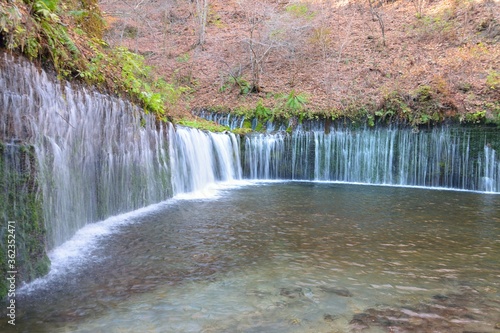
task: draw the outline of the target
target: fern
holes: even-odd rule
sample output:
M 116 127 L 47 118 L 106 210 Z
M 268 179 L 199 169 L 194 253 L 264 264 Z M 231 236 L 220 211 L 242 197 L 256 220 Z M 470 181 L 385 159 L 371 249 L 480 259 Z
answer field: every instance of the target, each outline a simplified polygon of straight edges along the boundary
M 255 109 L 255 116 L 259 119 L 264 121 L 268 119 L 271 115 L 271 110 L 263 105 L 262 100 L 259 100 L 259 101 Z
M 37 0 L 33 2 L 33 7 L 32 7 L 35 15 L 42 19 L 46 19 L 51 20 L 55 22 L 59 21 L 59 17 L 54 13 L 57 9 L 57 5 L 58 1 L 56 0 Z
M 286 107 L 292 111 L 295 112 L 302 110 L 307 103 L 307 98 L 305 94 L 301 93 L 297 94 L 293 89 L 286 97 Z

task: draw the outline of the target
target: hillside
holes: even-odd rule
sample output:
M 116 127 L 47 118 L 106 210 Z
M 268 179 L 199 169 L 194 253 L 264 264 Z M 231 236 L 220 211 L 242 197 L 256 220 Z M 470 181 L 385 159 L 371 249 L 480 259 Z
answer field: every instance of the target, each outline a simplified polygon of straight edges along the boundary
M 448 117 L 453 117 L 463 122 L 500 122 L 500 4 L 498 0 L 481 1 L 441 0 L 428 3 L 422 0 L 384 2 L 356 1 L 264 1 L 254 2 L 210 0 L 205 8 L 202 1 L 103 0 L 99 3 L 108 24 L 105 38 L 112 45 L 126 47 L 145 56 L 147 63 L 153 65 L 160 74 L 172 82 L 190 89 L 190 102 L 172 112 L 177 116 L 194 108 L 248 112 L 260 105 L 267 112 L 285 116 L 298 112 L 307 117 L 323 113 L 333 118 L 344 116 L 386 119 L 400 118 L 416 125 L 439 122 Z M 204 34 L 203 28 L 203 13 L 207 13 Z M 286 104 L 295 97 L 297 104 Z

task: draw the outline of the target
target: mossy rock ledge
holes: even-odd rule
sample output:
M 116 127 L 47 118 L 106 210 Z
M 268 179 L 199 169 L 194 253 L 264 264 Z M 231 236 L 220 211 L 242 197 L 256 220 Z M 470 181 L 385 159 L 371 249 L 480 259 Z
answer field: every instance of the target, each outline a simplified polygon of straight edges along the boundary
M 15 271 L 15 281 L 17 289 L 23 283 L 31 281 L 48 273 L 50 266 L 50 261 L 47 255 L 46 246 L 46 229 L 43 216 L 42 196 L 37 181 L 37 164 L 33 146 L 15 143 L 0 142 L 0 212 L 2 223 L 0 223 L 0 270 L 7 276 L 7 272 Z M 4 299 L 9 291 L 9 281 L 5 278 L 0 280 L 0 299 Z

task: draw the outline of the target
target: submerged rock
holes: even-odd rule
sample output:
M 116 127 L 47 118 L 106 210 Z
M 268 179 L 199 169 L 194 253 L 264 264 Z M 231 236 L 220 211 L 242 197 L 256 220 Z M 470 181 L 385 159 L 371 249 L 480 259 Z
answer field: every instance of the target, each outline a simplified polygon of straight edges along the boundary
M 330 314 L 324 314 L 323 319 L 328 322 L 332 322 L 336 320 L 337 318 L 338 317 Z
M 412 307 L 367 309 L 362 313 L 354 315 L 350 323 L 352 329 L 356 331 L 366 329 L 372 327 L 381 327 L 390 331 L 405 332 L 475 332 L 480 333 L 491 332 L 495 329 L 499 329 L 498 324 L 494 325 L 494 320 L 496 315 L 488 305 L 480 301 L 481 295 L 475 290 L 468 288 L 462 288 L 460 293 L 454 293 L 447 295 L 435 295 L 427 302 L 419 303 Z
M 346 297 L 352 297 L 353 295 L 348 289 L 344 288 L 332 287 L 324 286 L 320 286 L 319 289 L 324 292 L 327 293 L 331 293 L 335 294 L 339 296 Z
M 284 296 L 290 298 L 295 298 L 304 297 L 304 293 L 301 287 L 292 287 L 290 288 L 280 288 L 280 296 Z

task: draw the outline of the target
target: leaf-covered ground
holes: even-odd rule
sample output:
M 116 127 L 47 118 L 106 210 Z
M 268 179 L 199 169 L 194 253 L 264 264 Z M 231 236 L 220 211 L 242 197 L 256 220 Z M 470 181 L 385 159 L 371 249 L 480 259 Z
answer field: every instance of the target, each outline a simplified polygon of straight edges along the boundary
M 180 116 L 197 107 L 238 110 L 255 109 L 259 102 L 270 109 L 283 106 L 283 96 L 297 93 L 307 97 L 304 112 L 311 115 L 319 112 L 334 116 L 355 114 L 361 111 L 379 118 L 404 117 L 414 125 L 437 122 L 452 116 L 462 121 L 473 122 L 487 119 L 500 123 L 500 0 L 441 0 L 429 2 L 420 0 L 379 2 L 371 1 L 235 1 L 210 0 L 208 5 L 205 44 L 197 45 L 200 28 L 197 1 L 175 0 L 101 0 L 100 6 L 108 23 L 106 39 L 110 44 L 124 46 L 145 56 L 148 64 L 154 65 L 157 71 L 169 81 L 192 88 L 189 103 L 170 112 Z

